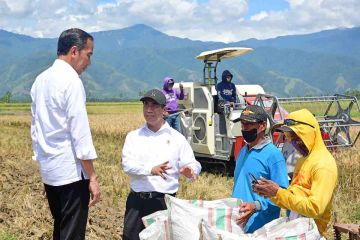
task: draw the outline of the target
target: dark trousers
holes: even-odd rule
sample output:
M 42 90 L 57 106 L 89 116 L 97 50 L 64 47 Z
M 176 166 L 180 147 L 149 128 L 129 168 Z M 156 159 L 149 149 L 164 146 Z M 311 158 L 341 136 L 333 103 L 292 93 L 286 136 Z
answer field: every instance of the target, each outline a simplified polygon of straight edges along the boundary
M 132 191 L 128 196 L 126 204 L 126 207 L 124 219 L 123 240 L 139 240 L 139 234 L 145 227 L 142 222 L 141 218 L 148 215 L 160 210 L 167 210 L 164 198 L 164 194 L 161 194 L 152 198 L 143 198 L 139 196 Z M 176 194 L 171 194 L 174 196 Z
M 85 233 L 88 214 L 88 206 L 90 197 L 89 186 L 89 180 L 81 180 L 70 184 L 59 186 L 52 186 L 44 184 L 50 210 L 54 220 L 53 237 L 54 240 L 81 240 L 85 239 Z

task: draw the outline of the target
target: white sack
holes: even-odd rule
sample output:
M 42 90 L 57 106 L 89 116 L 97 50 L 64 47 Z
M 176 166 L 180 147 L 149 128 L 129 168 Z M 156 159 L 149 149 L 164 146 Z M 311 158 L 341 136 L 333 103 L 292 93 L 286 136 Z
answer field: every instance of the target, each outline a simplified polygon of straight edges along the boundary
M 238 201 L 237 199 L 222 201 L 224 200 L 207 201 L 203 201 L 202 207 L 195 206 L 187 200 L 183 200 L 167 195 L 165 198 L 168 209 L 169 224 L 172 240 L 199 240 L 201 229 L 201 220 L 204 219 L 209 225 L 218 229 L 239 234 L 243 233 L 242 228 L 236 224 L 236 219 L 240 216 L 239 213 Z M 236 207 L 227 207 L 230 206 L 238 206 Z

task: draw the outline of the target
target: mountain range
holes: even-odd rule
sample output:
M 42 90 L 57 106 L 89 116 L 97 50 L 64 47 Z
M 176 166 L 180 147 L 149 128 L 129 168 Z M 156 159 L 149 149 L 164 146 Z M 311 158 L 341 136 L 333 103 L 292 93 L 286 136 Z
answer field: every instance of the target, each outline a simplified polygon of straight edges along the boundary
M 235 84 L 259 84 L 263 86 L 266 92 L 280 97 L 293 96 L 318 95 L 342 93 L 350 89 L 360 89 L 360 27 L 328 30 L 312 34 L 285 36 L 263 40 L 251 39 L 231 43 L 195 41 L 185 38 L 180 38 L 167 35 L 147 25 L 139 24 L 124 29 L 91 33 L 95 40 L 95 47 L 91 65 L 81 76 L 89 99 L 98 100 L 115 100 L 137 99 L 140 93 L 154 87 L 162 88 L 162 79 L 170 74 L 177 81 L 202 81 L 203 63 L 194 57 L 204 51 L 227 47 L 250 47 L 255 50 L 241 57 L 220 61 L 218 68 L 218 78 L 221 79 L 221 72 L 226 69 L 230 70 L 234 76 L 233 80 Z M 8 92 L 12 93 L 12 98 L 18 100 L 29 100 L 29 93 L 31 86 L 37 75 L 51 65 L 56 57 L 57 38 L 35 38 L 0 30 L 0 97 Z

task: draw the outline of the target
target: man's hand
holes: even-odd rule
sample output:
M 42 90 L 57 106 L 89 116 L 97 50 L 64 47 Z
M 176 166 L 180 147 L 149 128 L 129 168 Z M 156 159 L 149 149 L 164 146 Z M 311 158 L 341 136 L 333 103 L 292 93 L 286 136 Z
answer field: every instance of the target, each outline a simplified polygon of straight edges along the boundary
M 192 168 L 188 166 L 185 166 L 180 169 L 180 174 L 184 175 L 185 177 L 189 179 L 194 180 L 196 179 L 196 176 L 193 169 Z
M 91 207 L 93 206 L 100 201 L 100 188 L 98 183 L 96 179 L 94 180 L 90 180 L 89 185 L 90 195 L 91 199 L 89 203 L 89 207 Z
M 181 92 L 183 92 L 183 85 L 180 83 L 179 87 Z
M 234 102 L 230 102 L 230 107 L 234 108 L 235 104 Z
M 93 165 L 93 161 L 91 160 L 81 160 L 81 165 L 82 163 L 83 168 L 88 176 L 89 177 L 89 181 L 90 201 L 88 206 L 90 207 L 95 205 L 96 203 L 100 201 L 100 190 L 99 183 L 98 185 L 96 174 Z
M 167 161 L 159 165 L 153 167 L 151 171 L 152 176 L 153 175 L 157 175 L 160 176 L 164 179 L 165 179 L 167 178 L 163 175 L 168 173 L 165 171 L 172 168 L 169 164 L 169 161 Z
M 262 177 L 259 177 L 261 178 L 257 181 L 260 183 L 256 184 L 253 184 L 252 186 L 252 190 L 259 195 L 264 197 L 266 198 L 275 197 L 279 188 L 279 187 L 277 184 L 270 180 L 268 180 Z
M 245 227 L 245 226 L 249 219 L 256 210 L 256 207 L 254 203 L 250 202 L 245 202 L 240 205 L 240 209 L 239 211 L 241 214 L 241 216 L 235 220 L 237 224 L 243 226 L 241 227 Z

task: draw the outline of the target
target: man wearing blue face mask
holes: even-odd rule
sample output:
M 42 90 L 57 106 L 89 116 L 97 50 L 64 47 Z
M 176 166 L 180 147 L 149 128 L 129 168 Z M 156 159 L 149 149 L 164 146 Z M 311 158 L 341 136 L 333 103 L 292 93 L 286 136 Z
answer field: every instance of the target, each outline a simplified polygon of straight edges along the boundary
M 241 199 L 245 202 L 240 205 L 240 210 L 241 216 L 237 219 L 237 223 L 245 227 L 245 233 L 251 233 L 258 229 L 267 223 L 279 217 L 281 209 L 269 200 L 253 192 L 252 187 L 253 181 L 249 173 L 251 173 L 257 180 L 261 177 L 267 178 L 275 182 L 280 186 L 286 188 L 289 182 L 284 158 L 279 150 L 273 145 L 271 140 L 265 133 L 267 122 L 267 115 L 263 108 L 259 106 L 252 105 L 245 108 L 240 117 L 243 137 L 247 144 L 241 150 L 236 161 L 236 165 L 234 173 L 234 185 L 232 197 Z
M 280 186 L 272 181 L 266 179 L 260 179 L 258 184 L 254 185 L 254 191 L 260 195 L 268 198 L 280 207 L 291 210 L 290 218 L 296 214 L 314 219 L 319 231 L 322 236 L 326 237 L 327 227 L 331 217 L 333 193 L 337 183 L 338 173 L 335 159 L 327 149 L 322 139 L 319 125 L 316 119 L 311 112 L 306 109 L 302 109 L 289 114 L 287 118 L 281 126 L 274 126 L 275 129 L 284 133 L 285 137 L 302 156 L 297 160 L 292 181 L 290 185 L 287 189 Z

